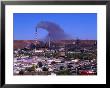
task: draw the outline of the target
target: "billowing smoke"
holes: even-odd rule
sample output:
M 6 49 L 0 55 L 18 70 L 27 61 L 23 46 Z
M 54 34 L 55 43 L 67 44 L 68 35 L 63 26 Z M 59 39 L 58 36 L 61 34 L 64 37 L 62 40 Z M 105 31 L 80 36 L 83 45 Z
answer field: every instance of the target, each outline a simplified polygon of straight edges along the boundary
M 38 28 L 40 28 L 44 29 L 48 31 L 48 35 L 46 36 L 45 40 L 48 40 L 50 38 L 51 41 L 64 40 L 69 39 L 69 37 L 58 24 L 52 22 L 46 21 L 42 21 L 37 24 L 36 32 Z

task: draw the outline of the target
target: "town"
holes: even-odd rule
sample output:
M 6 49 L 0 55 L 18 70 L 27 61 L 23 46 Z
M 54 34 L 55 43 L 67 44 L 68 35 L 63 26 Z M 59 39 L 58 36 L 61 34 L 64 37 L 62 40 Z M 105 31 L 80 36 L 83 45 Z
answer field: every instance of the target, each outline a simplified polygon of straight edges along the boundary
M 13 73 L 15 75 L 97 75 L 97 40 L 84 40 L 77 39 L 73 40 L 62 40 L 46 42 L 42 41 L 32 40 L 14 40 L 14 56 Z

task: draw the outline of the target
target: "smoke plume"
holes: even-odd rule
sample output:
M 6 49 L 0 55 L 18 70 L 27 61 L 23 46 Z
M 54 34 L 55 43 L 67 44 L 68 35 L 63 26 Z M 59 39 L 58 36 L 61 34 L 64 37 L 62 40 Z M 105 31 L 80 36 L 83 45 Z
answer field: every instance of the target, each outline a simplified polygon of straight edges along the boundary
M 59 25 L 55 23 L 47 21 L 42 21 L 37 24 L 36 32 L 38 28 L 40 28 L 44 29 L 48 31 L 48 35 L 46 36 L 45 41 L 46 41 L 50 38 L 51 41 L 64 40 L 69 39 L 69 37 Z

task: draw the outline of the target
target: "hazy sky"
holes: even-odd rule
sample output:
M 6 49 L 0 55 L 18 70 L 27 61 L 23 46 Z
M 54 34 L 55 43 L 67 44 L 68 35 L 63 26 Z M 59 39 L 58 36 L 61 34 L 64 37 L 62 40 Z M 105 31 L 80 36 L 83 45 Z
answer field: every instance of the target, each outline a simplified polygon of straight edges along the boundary
M 37 24 L 41 21 L 50 21 L 58 24 L 65 32 L 66 33 L 72 37 L 73 39 L 77 38 L 82 39 L 95 39 L 96 41 L 97 37 L 97 14 L 95 13 L 15 13 L 13 14 L 14 22 L 14 40 L 31 40 L 35 39 L 35 29 Z M 42 29 L 38 29 L 37 38 L 39 39 L 43 39 L 48 33 L 47 31 Z

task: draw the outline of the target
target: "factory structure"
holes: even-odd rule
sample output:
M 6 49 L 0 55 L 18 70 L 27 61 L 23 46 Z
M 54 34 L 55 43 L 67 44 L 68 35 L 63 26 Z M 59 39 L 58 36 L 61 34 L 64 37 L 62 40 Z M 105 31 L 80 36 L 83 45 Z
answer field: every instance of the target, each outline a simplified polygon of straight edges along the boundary
M 40 53 L 40 52 L 42 53 L 47 51 L 49 52 L 53 51 L 51 52 L 57 52 L 55 51 L 59 52 L 60 56 L 65 56 L 65 53 L 70 51 L 74 51 L 77 52 L 87 50 L 84 48 L 88 48 L 92 46 L 91 50 L 92 49 L 94 48 L 95 50 L 97 47 L 97 41 L 95 40 L 87 40 L 73 39 L 63 31 L 63 30 L 60 26 L 55 23 L 46 21 L 41 21 L 43 22 L 39 22 L 36 27 L 35 32 L 35 39 L 33 40 L 23 40 L 19 41 L 21 40 L 17 41 L 19 40 L 14 40 L 14 49 L 25 49 L 23 48 L 31 49 L 35 50 L 36 53 Z M 42 41 L 38 39 L 37 38 L 37 33 L 38 35 L 37 31 L 41 28 L 48 31 L 48 34 L 43 41 Z

